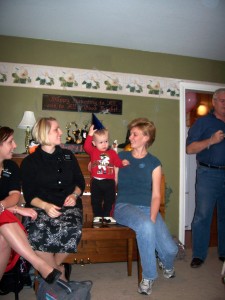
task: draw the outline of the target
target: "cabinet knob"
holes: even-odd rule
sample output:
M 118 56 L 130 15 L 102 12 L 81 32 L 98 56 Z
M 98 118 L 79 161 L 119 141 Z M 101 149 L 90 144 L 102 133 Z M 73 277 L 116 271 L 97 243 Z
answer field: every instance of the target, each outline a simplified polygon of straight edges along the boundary
M 87 258 L 87 264 L 91 264 L 90 258 Z
M 80 265 L 83 266 L 84 266 L 84 260 L 82 258 L 80 261 Z

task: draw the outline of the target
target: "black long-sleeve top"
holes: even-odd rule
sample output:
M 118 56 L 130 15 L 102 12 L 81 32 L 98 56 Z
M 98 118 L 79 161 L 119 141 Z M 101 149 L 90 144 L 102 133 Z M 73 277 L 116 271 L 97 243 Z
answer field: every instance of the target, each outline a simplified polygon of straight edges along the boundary
M 0 180 L 0 200 L 4 200 L 8 195 L 9 197 L 9 192 L 13 190 L 17 190 L 20 191 L 21 189 L 20 183 L 19 168 L 17 164 L 14 161 L 10 160 L 5 160 L 3 163 L 4 170 L 2 172 Z
M 34 153 L 27 156 L 23 161 L 21 165 L 22 188 L 27 206 L 31 206 L 31 200 L 37 197 L 46 202 L 55 204 L 56 205 L 62 207 L 67 196 L 74 192 L 76 185 L 80 188 L 83 194 L 85 186 L 85 181 L 77 160 L 73 153 L 67 149 L 63 149 L 59 146 L 56 146 L 54 153 L 50 154 L 42 150 L 40 145 Z M 77 205 L 79 206 L 79 201 L 77 201 Z

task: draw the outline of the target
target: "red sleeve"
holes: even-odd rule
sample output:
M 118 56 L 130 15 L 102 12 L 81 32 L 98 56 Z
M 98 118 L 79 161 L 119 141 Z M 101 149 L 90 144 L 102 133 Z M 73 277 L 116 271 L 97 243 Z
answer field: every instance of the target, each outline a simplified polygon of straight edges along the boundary
M 117 167 L 122 168 L 123 166 L 122 161 L 118 155 L 114 150 L 111 150 L 112 152 L 113 163 L 115 167 Z
M 92 144 L 93 137 L 89 135 L 88 135 L 85 141 L 84 145 L 84 149 L 86 153 L 90 155 L 92 153 L 94 146 Z

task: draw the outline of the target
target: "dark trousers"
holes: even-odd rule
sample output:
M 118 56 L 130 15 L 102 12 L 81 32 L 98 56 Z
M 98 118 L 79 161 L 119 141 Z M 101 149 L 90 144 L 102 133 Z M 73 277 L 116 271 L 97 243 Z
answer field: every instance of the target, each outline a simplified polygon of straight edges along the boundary
M 103 217 L 110 216 L 110 213 L 112 209 L 112 207 L 115 201 L 116 192 L 115 191 L 115 181 L 110 179 L 106 179 L 100 180 L 94 178 L 92 179 L 91 188 L 91 200 L 93 211 L 94 217 L 98 217 L 96 216 Z

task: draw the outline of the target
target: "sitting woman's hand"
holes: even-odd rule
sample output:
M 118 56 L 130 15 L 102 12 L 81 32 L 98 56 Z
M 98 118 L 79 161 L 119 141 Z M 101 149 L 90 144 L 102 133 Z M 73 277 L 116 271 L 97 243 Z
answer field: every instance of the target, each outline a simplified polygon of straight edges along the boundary
M 64 202 L 64 206 L 70 206 L 74 207 L 76 204 L 76 199 L 74 195 L 75 194 L 70 194 L 72 195 L 67 196 Z
M 20 207 L 15 207 L 14 211 L 16 212 L 14 213 L 20 214 L 22 216 L 31 217 L 32 220 L 35 220 L 37 217 L 37 213 L 34 209 L 30 208 Z
M 45 203 L 45 205 L 44 209 L 48 215 L 48 216 L 52 218 L 56 218 L 59 217 L 62 213 L 58 210 L 61 210 L 61 207 L 55 205 L 50 203 Z

